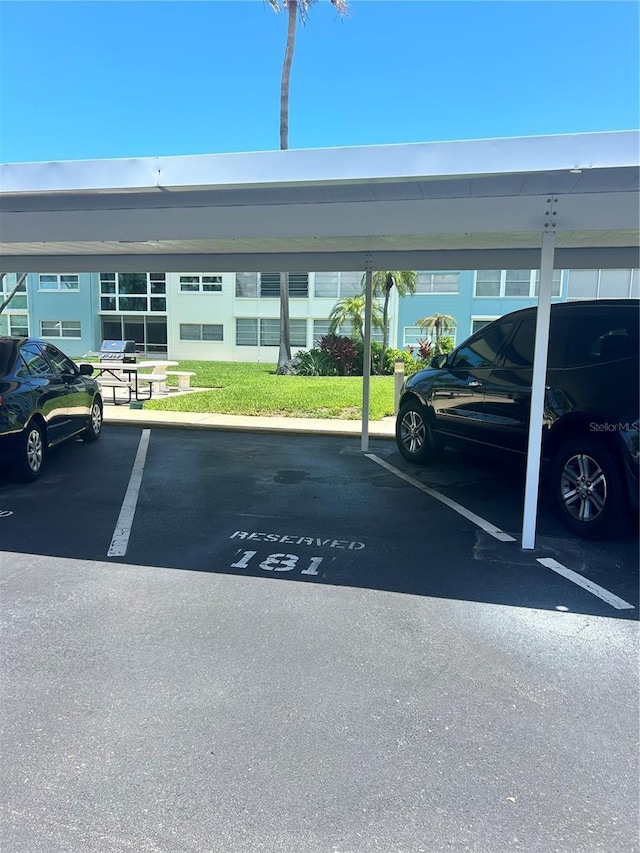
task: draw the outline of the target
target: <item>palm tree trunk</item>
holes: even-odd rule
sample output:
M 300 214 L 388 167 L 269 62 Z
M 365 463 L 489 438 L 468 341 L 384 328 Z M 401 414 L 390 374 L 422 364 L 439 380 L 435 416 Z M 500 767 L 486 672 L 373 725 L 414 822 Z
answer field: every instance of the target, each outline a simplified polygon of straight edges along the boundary
M 295 45 L 297 13 L 297 0 L 289 0 L 288 9 L 288 26 L 286 46 L 282 72 L 280 110 L 280 147 L 282 151 L 288 149 L 289 123 L 289 97 L 291 68 Z M 277 373 L 282 372 L 285 364 L 291 360 L 290 330 L 289 317 L 289 272 L 281 272 L 280 277 L 280 340 Z
M 280 118 L 280 147 L 282 151 L 288 149 L 289 113 L 289 98 L 291 66 L 295 47 L 296 24 L 297 18 L 297 0 L 290 0 L 288 7 L 288 27 L 285 54 L 284 58 L 281 83 Z
M 280 339 L 277 372 L 279 373 L 287 362 L 291 360 L 290 328 L 289 319 L 289 272 L 284 272 L 280 274 Z

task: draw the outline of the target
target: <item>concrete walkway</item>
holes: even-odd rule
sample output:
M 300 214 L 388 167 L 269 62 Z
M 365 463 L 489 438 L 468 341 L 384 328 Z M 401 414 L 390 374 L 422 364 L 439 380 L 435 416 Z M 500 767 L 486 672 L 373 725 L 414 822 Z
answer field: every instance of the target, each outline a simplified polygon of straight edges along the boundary
M 122 424 L 143 427 L 179 427 L 193 429 L 237 430 L 259 432 L 289 432 L 330 435 L 360 436 L 362 432 L 362 424 L 360 420 L 352 420 L 243 416 L 209 413 L 196 413 L 135 409 L 131 409 L 125 405 L 104 405 L 104 423 L 109 424 Z M 391 417 L 378 421 L 369 422 L 369 437 L 374 438 L 394 438 L 395 418 Z

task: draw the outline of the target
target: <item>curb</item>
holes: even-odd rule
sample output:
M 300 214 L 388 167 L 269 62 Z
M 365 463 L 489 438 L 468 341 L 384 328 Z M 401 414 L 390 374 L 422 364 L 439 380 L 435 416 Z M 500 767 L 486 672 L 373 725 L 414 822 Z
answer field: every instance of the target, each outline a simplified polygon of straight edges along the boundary
M 285 433 L 323 435 L 333 435 L 345 437 L 359 437 L 363 434 L 361 421 L 348 421 L 275 417 L 271 418 L 246 416 L 180 413 L 165 413 L 160 418 L 157 412 L 123 409 L 114 412 L 112 407 L 104 407 L 104 423 L 110 425 L 121 425 L 145 428 L 172 428 L 214 430 L 232 430 L 259 433 Z M 369 422 L 369 438 L 393 439 L 395 419 L 391 418 L 381 422 Z

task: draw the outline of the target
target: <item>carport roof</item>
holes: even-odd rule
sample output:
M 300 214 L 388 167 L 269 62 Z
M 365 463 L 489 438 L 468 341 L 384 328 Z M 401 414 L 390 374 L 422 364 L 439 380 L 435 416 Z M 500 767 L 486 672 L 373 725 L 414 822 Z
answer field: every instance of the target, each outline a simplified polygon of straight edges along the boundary
M 630 267 L 638 264 L 640 219 L 639 182 L 640 132 L 616 132 L 362 147 L 29 164 L 0 165 L 0 266 L 4 271 L 182 271 L 386 269 L 538 268 L 544 230 L 555 230 L 556 267 Z

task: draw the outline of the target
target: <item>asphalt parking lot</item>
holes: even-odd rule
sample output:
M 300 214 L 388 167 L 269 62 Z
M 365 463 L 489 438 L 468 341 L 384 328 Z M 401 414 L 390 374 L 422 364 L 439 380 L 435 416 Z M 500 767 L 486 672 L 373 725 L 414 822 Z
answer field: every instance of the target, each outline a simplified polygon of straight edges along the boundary
M 613 541 L 587 542 L 570 534 L 556 518 L 546 499 L 541 503 L 535 552 L 520 550 L 522 489 L 519 472 L 451 450 L 435 465 L 423 469 L 404 461 L 391 441 L 372 441 L 369 455 L 362 455 L 358 439 L 159 429 L 117 428 L 106 428 L 104 440 L 89 448 L 79 443 L 54 450 L 42 479 L 36 485 L 19 485 L 0 479 L 0 516 L 3 550 L 90 560 L 108 559 L 143 565 L 350 586 L 551 609 L 563 604 L 572 612 L 638 618 L 638 527 Z M 552 558 L 623 599 L 630 607 L 617 608 L 541 566 L 537 558 Z M 144 443 L 146 450 L 139 489 L 125 544 L 117 527 L 139 449 Z M 423 484 L 505 532 L 515 541 L 501 541 L 419 488 Z M 289 564 L 262 566 L 272 553 L 289 553 Z M 478 562 L 485 563 L 481 577 L 474 567 Z
M 106 427 L 100 443 L 63 446 L 51 454 L 43 478 L 28 487 L 0 478 L 0 534 L 7 699 L 4 704 L 5 812 L 2 849 L 15 853 L 42 851 L 260 851 L 362 853 L 370 851 L 631 851 L 637 840 L 637 704 L 638 528 L 613 542 L 587 543 L 566 532 L 543 502 L 536 551 L 524 553 L 519 546 L 522 484 L 517 473 L 452 452 L 431 469 L 418 469 L 403 461 L 391 441 L 374 440 L 364 456 L 356 438 Z

